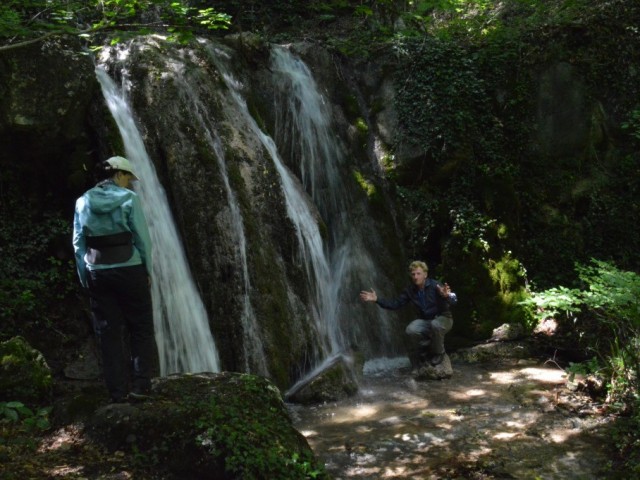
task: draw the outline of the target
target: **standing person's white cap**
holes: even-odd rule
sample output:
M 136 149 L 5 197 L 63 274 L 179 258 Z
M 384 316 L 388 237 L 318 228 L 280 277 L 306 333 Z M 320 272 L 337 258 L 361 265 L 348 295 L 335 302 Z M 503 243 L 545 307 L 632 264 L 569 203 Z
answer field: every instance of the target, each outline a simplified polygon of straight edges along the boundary
M 127 172 L 134 176 L 136 180 L 138 179 L 134 171 L 130 161 L 123 157 L 119 156 L 114 156 L 104 161 L 109 165 L 111 170 L 118 170 L 122 171 Z

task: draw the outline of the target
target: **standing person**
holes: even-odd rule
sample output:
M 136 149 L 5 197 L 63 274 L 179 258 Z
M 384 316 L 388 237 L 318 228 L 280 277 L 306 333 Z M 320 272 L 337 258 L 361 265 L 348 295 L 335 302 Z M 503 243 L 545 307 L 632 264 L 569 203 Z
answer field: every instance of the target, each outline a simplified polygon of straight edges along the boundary
M 396 299 L 388 300 L 379 298 L 374 290 L 360 292 L 360 299 L 366 302 L 374 302 L 382 308 L 396 310 L 411 302 L 417 309 L 419 317 L 407 326 L 406 331 L 411 343 L 409 357 L 414 368 L 428 361 L 431 365 L 435 366 L 441 363 L 445 358 L 444 339 L 445 334 L 451 330 L 453 322 L 450 306 L 457 304 L 457 296 L 450 288 L 448 284 L 442 284 L 428 277 L 428 267 L 423 261 L 413 261 L 409 267 L 410 274 L 413 284 L 405 289 Z
M 137 180 L 130 162 L 123 157 L 115 156 L 102 163 L 98 176 L 99 181 L 96 186 L 77 199 L 75 207 L 73 240 L 77 269 L 82 286 L 88 289 L 94 328 L 101 352 L 104 377 L 112 402 L 145 399 L 151 392 L 151 378 L 157 366 L 157 346 L 155 342 L 150 285 L 151 257 L 151 243 L 148 229 L 139 197 L 132 189 L 132 181 Z M 123 343 L 123 334 L 126 329 L 129 334 L 130 348 L 131 390 L 128 383 L 128 364 Z

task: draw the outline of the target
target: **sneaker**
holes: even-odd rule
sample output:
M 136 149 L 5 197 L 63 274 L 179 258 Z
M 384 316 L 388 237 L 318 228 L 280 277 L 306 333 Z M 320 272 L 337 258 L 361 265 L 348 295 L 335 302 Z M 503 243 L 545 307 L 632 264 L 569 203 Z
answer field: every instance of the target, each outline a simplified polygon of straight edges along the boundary
M 442 354 L 438 354 L 434 356 L 430 359 L 430 362 L 432 366 L 436 366 L 440 364 L 444 359 L 445 355 L 443 352 Z
M 145 401 L 150 399 L 151 397 L 150 391 L 135 390 L 129 393 L 129 399 L 133 401 Z

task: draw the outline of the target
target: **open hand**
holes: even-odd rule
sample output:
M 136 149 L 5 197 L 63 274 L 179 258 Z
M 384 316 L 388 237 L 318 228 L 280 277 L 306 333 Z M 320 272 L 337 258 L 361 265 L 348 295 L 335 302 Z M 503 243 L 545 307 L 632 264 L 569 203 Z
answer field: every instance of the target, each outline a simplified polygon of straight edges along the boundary
M 451 294 L 451 290 L 450 286 L 446 283 L 445 282 L 443 286 L 439 286 L 439 284 L 437 287 L 441 296 L 445 298 L 446 298 Z
M 361 291 L 360 294 L 360 298 L 362 301 L 369 302 L 373 302 L 377 301 L 377 295 L 376 293 L 372 288 L 371 291 Z

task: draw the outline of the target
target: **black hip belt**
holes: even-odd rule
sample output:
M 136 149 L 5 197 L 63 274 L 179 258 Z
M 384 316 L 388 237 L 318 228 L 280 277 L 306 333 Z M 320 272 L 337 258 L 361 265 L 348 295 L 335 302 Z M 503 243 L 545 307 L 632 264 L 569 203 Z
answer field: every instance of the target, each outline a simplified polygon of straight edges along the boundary
M 87 252 L 86 255 L 86 262 L 93 264 L 108 264 L 123 263 L 130 259 L 133 253 L 133 245 L 131 232 L 119 232 L 121 233 L 99 236 L 92 236 L 86 237 Z

